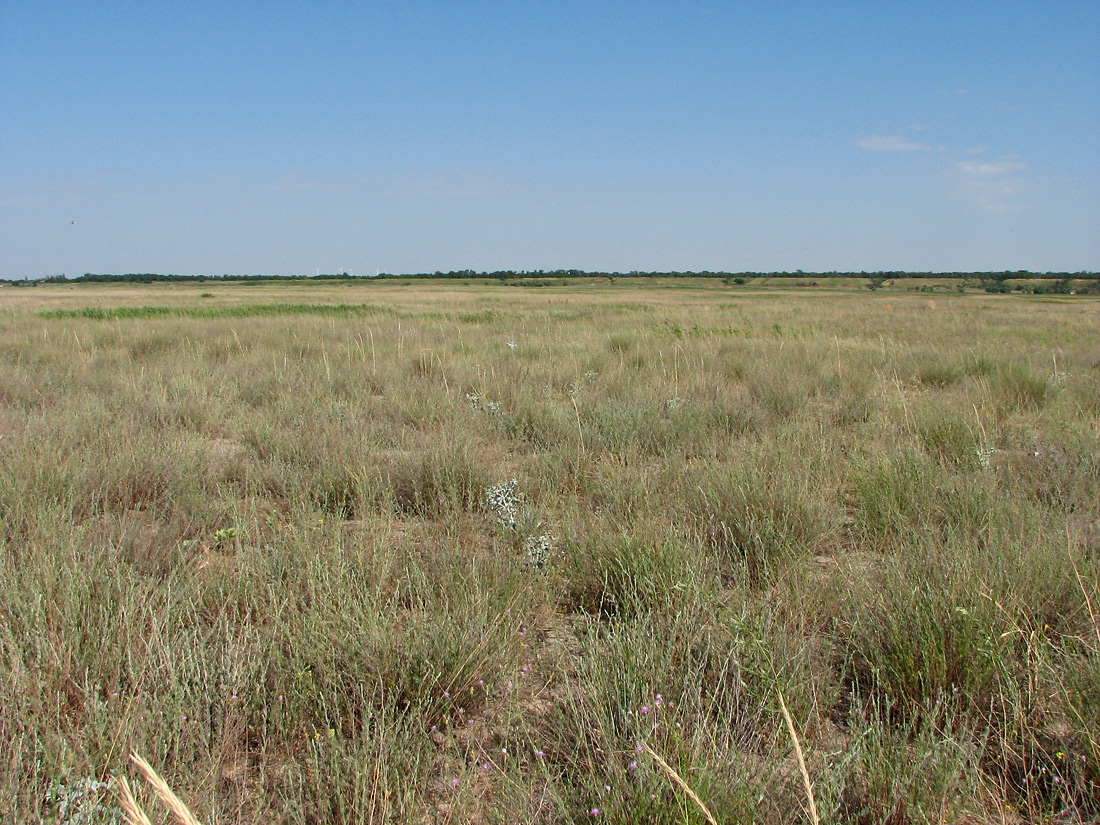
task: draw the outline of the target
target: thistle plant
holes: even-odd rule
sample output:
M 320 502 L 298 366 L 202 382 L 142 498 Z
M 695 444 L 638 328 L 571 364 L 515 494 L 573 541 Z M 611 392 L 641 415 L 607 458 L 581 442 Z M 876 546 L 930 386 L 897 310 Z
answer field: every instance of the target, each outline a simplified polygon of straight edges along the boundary
M 523 494 L 517 490 L 518 481 L 514 478 L 486 489 L 485 502 L 486 509 L 495 516 L 497 525 L 512 534 L 514 540 L 524 535 L 521 545 L 526 565 L 539 569 L 543 568 L 549 560 L 552 549 L 552 537 L 544 531 L 544 522 L 534 510 L 526 505 L 526 500 Z
M 541 570 L 548 563 L 552 550 L 552 537 L 547 534 L 529 536 L 524 540 L 523 545 L 525 564 Z
M 516 529 L 519 509 L 524 499 L 523 494 L 517 492 L 518 481 L 514 478 L 509 481 L 498 484 L 488 488 L 485 497 L 485 508 L 496 517 L 497 524 L 506 529 Z
M 492 414 L 499 414 L 503 408 L 501 402 L 489 400 L 477 394 L 469 393 L 465 393 L 466 400 L 476 409 L 484 410 Z
M 120 811 L 118 807 L 110 803 L 111 781 L 102 781 L 90 776 L 73 779 L 63 778 L 47 790 L 45 800 L 48 806 L 52 806 L 59 822 L 74 825 L 93 825 L 97 823 L 108 823 L 116 821 Z

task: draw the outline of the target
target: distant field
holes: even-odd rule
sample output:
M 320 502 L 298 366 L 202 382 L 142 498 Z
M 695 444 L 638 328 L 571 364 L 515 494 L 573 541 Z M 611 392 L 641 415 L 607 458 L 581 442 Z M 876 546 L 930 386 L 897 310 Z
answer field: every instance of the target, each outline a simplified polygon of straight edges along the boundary
M 1088 823 L 1100 816 L 1100 297 L 963 294 L 945 282 L 932 294 L 837 283 L 825 287 L 622 279 L 536 286 L 491 282 L 61 285 L 0 289 L 0 739 L 0 821 L 119 823 L 111 776 L 136 777 L 127 754 L 142 753 L 205 823 L 497 822 L 772 823 Z

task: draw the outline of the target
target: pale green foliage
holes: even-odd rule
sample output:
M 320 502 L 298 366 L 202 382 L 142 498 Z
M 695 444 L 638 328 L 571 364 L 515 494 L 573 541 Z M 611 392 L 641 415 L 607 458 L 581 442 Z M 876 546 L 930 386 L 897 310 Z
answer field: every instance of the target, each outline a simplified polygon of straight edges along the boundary
M 111 782 L 99 780 L 93 777 L 62 778 L 47 789 L 44 800 L 46 807 L 55 817 L 59 825 L 105 825 L 120 821 L 121 811 L 118 805 L 114 804 Z

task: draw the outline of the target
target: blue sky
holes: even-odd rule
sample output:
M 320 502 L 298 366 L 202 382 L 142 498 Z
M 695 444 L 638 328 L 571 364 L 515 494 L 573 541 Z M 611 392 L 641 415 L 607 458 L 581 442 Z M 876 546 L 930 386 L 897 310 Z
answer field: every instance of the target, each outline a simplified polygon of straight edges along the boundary
M 501 3 L 49 2 L 0 3 L 0 277 L 116 272 L 313 274 L 344 269 L 363 274 L 463 269 L 736 270 L 1097 270 L 1100 255 L 1100 2 L 620 2 Z

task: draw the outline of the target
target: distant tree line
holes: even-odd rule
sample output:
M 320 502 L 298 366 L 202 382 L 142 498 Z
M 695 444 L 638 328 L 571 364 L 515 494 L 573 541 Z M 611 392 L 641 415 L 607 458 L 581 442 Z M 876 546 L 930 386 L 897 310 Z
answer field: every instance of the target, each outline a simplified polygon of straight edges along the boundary
M 237 274 L 207 275 L 186 275 L 151 273 L 106 274 L 88 273 L 70 278 L 63 276 L 51 276 L 42 280 L 47 283 L 133 283 L 178 282 L 241 281 L 258 282 L 279 281 L 352 280 L 353 276 L 345 272 L 337 274 L 325 274 L 317 276 L 297 275 L 259 275 Z
M 132 273 L 122 274 L 88 273 L 74 277 L 59 275 L 37 280 L 15 279 L 0 279 L 0 283 L 15 285 L 33 285 L 39 283 L 82 283 L 233 282 L 320 281 L 332 280 L 353 281 L 416 279 L 474 279 L 508 281 L 531 279 L 559 279 L 600 278 L 613 281 L 619 278 L 714 278 L 741 284 L 753 279 L 808 278 L 818 279 L 845 278 L 868 279 L 879 285 L 889 280 L 947 278 L 976 281 L 989 292 L 1024 291 L 1019 284 L 1012 288 L 1005 282 L 1034 280 L 1055 281 L 1055 285 L 1038 285 L 1025 291 L 1070 292 L 1073 280 L 1100 280 L 1100 272 L 1034 272 L 1026 270 L 991 272 L 870 271 L 829 271 L 825 272 L 785 271 L 644 271 L 612 272 L 571 269 L 545 270 L 499 270 L 486 272 L 464 269 L 444 272 L 392 274 L 383 272 L 375 276 L 354 276 L 348 273 L 312 275 L 257 275 L 235 274 L 209 275 L 185 275 L 154 273 Z
M 761 272 L 757 271 L 645 271 L 613 272 L 560 269 L 556 270 L 500 270 L 488 272 L 465 270 L 443 272 L 395 274 L 383 273 L 376 277 L 395 279 L 485 279 L 512 280 L 532 278 L 602 278 L 613 279 L 622 277 L 687 278 L 716 278 L 725 280 L 783 278 L 857 278 L 878 280 L 948 278 L 1003 282 L 1009 279 L 1045 280 L 1058 279 L 1100 279 L 1100 272 L 1033 272 L 1025 270 L 994 272 L 867 271 L 843 271 L 807 272 L 802 270 Z
M 1100 282 L 1095 275 L 1056 275 L 1052 274 L 1045 277 L 1045 281 L 1055 281 L 1033 284 L 1020 283 L 1024 279 L 1013 273 L 991 273 L 982 279 L 982 286 L 986 292 L 998 294 L 1006 294 L 1012 292 L 1021 292 L 1033 294 L 1073 294 L 1078 291 L 1093 293 L 1100 291 Z M 1075 288 L 1074 281 L 1079 279 L 1085 279 L 1093 281 L 1082 290 Z M 1009 286 L 1008 280 L 1016 281 L 1015 285 Z

